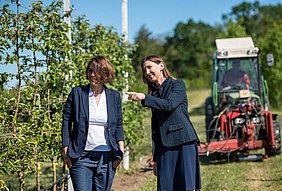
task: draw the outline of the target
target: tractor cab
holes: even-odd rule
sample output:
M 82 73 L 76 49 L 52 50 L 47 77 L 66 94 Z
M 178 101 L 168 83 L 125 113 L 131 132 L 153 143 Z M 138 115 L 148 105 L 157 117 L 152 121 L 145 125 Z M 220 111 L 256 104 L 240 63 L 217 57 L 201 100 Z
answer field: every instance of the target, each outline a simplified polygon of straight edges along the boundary
M 215 59 L 214 68 L 214 89 L 213 93 L 214 99 L 216 106 L 220 108 L 228 103 L 233 104 L 237 104 L 241 102 L 243 103 L 252 99 L 258 104 L 263 104 L 263 100 L 261 97 L 261 87 L 262 87 L 261 83 L 259 62 L 258 57 L 248 57 L 244 58 L 219 59 Z
M 218 84 L 218 91 L 223 92 L 228 92 L 236 90 L 247 89 L 258 92 L 258 86 L 259 78 L 258 71 L 259 65 L 257 56 L 253 58 L 244 58 L 226 59 L 216 60 L 217 63 L 215 63 L 217 69 L 216 72 L 216 77 L 215 82 L 219 83 Z

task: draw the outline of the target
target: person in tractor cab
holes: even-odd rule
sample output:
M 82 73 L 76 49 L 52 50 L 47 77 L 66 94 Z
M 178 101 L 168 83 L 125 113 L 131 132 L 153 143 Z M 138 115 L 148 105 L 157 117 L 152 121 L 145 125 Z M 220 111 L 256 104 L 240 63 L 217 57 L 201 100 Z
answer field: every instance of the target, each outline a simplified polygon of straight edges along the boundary
M 233 86 L 238 86 L 243 87 L 248 89 L 250 86 L 250 79 L 246 72 L 240 69 L 240 60 L 237 59 L 233 61 L 233 67 L 224 74 L 223 78 L 222 83 L 221 82 L 223 89 L 224 87 Z

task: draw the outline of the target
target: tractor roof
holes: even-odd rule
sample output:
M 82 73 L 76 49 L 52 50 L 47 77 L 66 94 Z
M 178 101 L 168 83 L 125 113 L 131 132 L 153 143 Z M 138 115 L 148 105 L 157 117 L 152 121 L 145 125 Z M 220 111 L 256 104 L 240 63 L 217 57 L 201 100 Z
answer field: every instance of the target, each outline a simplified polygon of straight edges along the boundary
M 216 44 L 217 50 L 216 54 L 217 58 L 232 58 L 249 57 L 253 57 L 258 55 L 259 50 L 256 46 L 255 48 L 253 41 L 251 37 L 242 37 L 240 38 L 230 38 L 220 39 L 216 39 Z

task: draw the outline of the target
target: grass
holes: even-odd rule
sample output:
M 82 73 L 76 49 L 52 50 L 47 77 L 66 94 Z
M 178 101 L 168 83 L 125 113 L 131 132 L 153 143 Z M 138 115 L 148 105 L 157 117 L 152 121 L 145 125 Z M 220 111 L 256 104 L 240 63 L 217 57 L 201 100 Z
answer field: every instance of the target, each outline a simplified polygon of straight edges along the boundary
M 51 162 L 45 162 L 40 172 L 40 183 L 41 189 L 45 188 L 51 184 L 53 183 L 53 179 L 52 164 Z M 1 179 L 5 181 L 5 185 L 9 188 L 10 191 L 15 190 L 19 190 L 19 180 L 16 174 L 12 175 L 3 177 L 0 176 L 0 181 Z M 34 173 L 29 173 L 24 176 L 25 181 L 24 190 L 32 191 L 33 190 L 37 190 L 36 183 L 36 174 Z M 62 161 L 61 161 L 56 165 L 57 179 L 61 177 L 62 175 Z M 2 191 L 1 188 L 0 186 L 0 191 Z
M 41 188 L 45 188 L 48 186 L 53 183 L 53 179 L 52 164 L 51 162 L 45 162 L 42 168 L 42 171 L 40 171 L 40 182 Z M 10 175 L 12 176 L 8 176 L 2 177 L 0 175 L 0 179 L 4 180 L 6 185 L 9 189 L 11 191 L 15 190 L 19 190 L 19 181 L 17 175 Z M 25 175 L 25 182 L 24 189 L 29 191 L 33 190 L 37 190 L 36 185 L 36 177 L 35 173 L 32 173 Z M 62 173 L 62 163 L 61 161 L 58 165 L 57 163 L 57 179 L 61 177 Z M 1 188 L 0 186 L 0 191 L 2 191 Z
M 139 191 L 156 191 L 157 189 L 156 184 L 157 180 L 156 176 L 150 176 L 146 183 L 142 185 L 138 190 Z

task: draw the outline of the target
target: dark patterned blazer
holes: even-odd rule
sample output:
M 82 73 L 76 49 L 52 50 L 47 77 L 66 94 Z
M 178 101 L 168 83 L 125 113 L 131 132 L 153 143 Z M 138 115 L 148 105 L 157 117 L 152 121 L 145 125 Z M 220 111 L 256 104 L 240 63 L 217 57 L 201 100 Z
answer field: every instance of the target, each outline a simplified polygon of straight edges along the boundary
M 151 95 L 146 94 L 145 98 L 142 102 L 142 105 L 152 109 L 151 128 L 152 127 L 153 153 L 160 143 L 161 144 L 167 147 L 171 147 L 194 141 L 200 142 L 197 135 L 191 122 L 188 113 L 188 102 L 185 85 L 183 81 L 181 80 L 166 79 L 159 90 L 153 91 Z
M 63 110 L 62 133 L 62 146 L 64 147 L 68 146 L 68 155 L 72 158 L 76 158 L 80 157 L 84 150 L 88 133 L 89 125 L 89 95 L 90 83 L 86 86 L 79 86 L 72 88 L 72 89 L 65 103 Z M 121 98 L 119 92 L 109 89 L 104 86 L 105 90 L 107 106 L 107 112 L 108 116 L 107 127 L 109 138 L 112 150 L 114 156 L 121 159 L 124 156 L 120 149 L 117 142 L 124 140 L 124 133 L 122 121 L 122 111 Z

